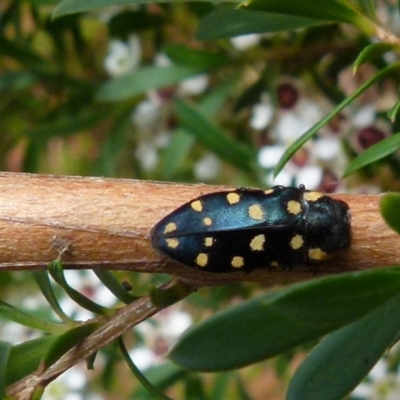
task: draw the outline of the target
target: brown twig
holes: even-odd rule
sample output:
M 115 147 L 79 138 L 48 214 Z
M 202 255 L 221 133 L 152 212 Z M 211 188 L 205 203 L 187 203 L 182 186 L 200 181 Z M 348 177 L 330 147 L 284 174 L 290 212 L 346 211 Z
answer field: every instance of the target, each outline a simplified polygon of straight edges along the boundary
M 279 284 L 312 278 L 316 275 L 337 273 L 396 264 L 400 258 L 400 237 L 386 226 L 379 213 L 379 195 L 333 195 L 348 203 L 352 212 L 353 242 L 350 250 L 312 269 L 308 266 L 294 268 L 290 271 L 263 269 L 247 274 L 240 272 L 225 274 L 208 273 L 183 266 L 166 259 L 152 249 L 149 239 L 150 229 L 157 221 L 183 203 L 202 194 L 227 188 L 203 185 L 172 184 L 116 179 L 68 177 L 5 173 L 0 173 L 0 270 L 33 270 L 46 268 L 47 263 L 62 254 L 64 268 L 126 270 L 150 273 L 168 273 L 198 285 L 218 285 L 238 281 L 250 281 Z
M 85 359 L 139 323 L 157 313 L 161 309 L 152 303 L 150 296 L 145 296 L 132 303 L 120 309 L 116 316 L 105 321 L 103 317 L 98 317 L 97 321 L 104 320 L 104 324 L 80 343 L 72 348 L 50 367 L 44 370 L 39 366 L 38 370 L 30 375 L 11 385 L 7 389 L 7 394 L 18 400 L 30 400 L 38 387 L 44 387 L 62 373 L 76 364 Z M 179 278 L 175 279 L 161 287 L 161 289 L 169 289 L 174 285 L 179 283 Z M 181 298 L 185 297 L 197 289 L 195 286 L 187 286 L 187 291 L 181 293 Z

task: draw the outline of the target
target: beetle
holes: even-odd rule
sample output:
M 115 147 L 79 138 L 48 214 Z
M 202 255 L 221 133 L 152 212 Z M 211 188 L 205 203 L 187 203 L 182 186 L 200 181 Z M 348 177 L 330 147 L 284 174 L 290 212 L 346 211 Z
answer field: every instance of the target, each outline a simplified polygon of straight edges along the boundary
M 243 188 L 206 194 L 187 202 L 156 223 L 150 234 L 152 245 L 156 250 L 172 259 L 188 266 L 211 272 L 229 272 L 241 270 L 246 272 L 265 267 L 290 269 L 297 265 L 318 263 L 349 247 L 351 243 L 351 214 L 348 204 L 317 191 L 306 190 L 303 184 L 299 188 L 279 186 L 266 190 Z

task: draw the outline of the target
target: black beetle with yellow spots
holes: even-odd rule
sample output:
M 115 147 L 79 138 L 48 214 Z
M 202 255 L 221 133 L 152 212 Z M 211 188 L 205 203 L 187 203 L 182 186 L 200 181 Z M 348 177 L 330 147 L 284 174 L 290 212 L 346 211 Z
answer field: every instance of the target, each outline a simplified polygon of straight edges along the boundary
M 306 190 L 302 184 L 299 188 L 278 186 L 268 190 L 244 189 L 206 194 L 179 207 L 156 224 L 151 231 L 152 246 L 158 251 L 183 264 L 210 272 L 230 272 L 240 270 L 247 272 L 257 268 L 270 267 L 274 268 L 279 267 L 289 269 L 296 265 L 309 264 L 321 261 L 350 246 L 351 240 L 350 211 L 347 203 L 332 198 L 320 192 Z

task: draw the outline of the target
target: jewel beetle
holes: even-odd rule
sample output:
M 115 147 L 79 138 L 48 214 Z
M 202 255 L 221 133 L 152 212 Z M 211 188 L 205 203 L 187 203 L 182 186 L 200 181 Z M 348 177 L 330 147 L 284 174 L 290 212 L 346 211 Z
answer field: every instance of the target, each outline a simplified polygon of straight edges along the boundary
M 268 267 L 290 269 L 294 266 L 316 263 L 328 258 L 340 251 L 348 248 L 351 243 L 351 217 L 349 206 L 343 201 L 335 199 L 321 192 L 306 190 L 303 184 L 299 188 L 293 187 L 276 186 L 267 190 L 240 188 L 235 190 L 216 192 L 203 195 L 184 204 L 159 221 L 152 229 L 150 234 L 153 247 L 159 252 L 185 265 L 212 272 L 230 272 L 240 270 L 247 272 L 257 268 Z

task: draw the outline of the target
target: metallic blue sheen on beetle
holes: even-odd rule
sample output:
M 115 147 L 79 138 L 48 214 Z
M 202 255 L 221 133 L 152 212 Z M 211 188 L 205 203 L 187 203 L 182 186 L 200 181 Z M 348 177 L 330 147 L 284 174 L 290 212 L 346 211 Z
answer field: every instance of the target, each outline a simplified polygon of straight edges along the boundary
M 333 198 L 321 192 L 307 190 L 301 184 L 299 188 L 293 187 L 276 186 L 267 190 L 241 188 L 234 190 L 210 193 L 199 197 L 184 204 L 159 221 L 151 230 L 151 241 L 154 248 L 159 252 L 185 265 L 210 272 L 229 272 L 241 270 L 247 272 L 264 267 L 290 269 L 297 265 L 312 264 L 320 262 L 349 247 L 351 243 L 351 214 L 347 203 Z

